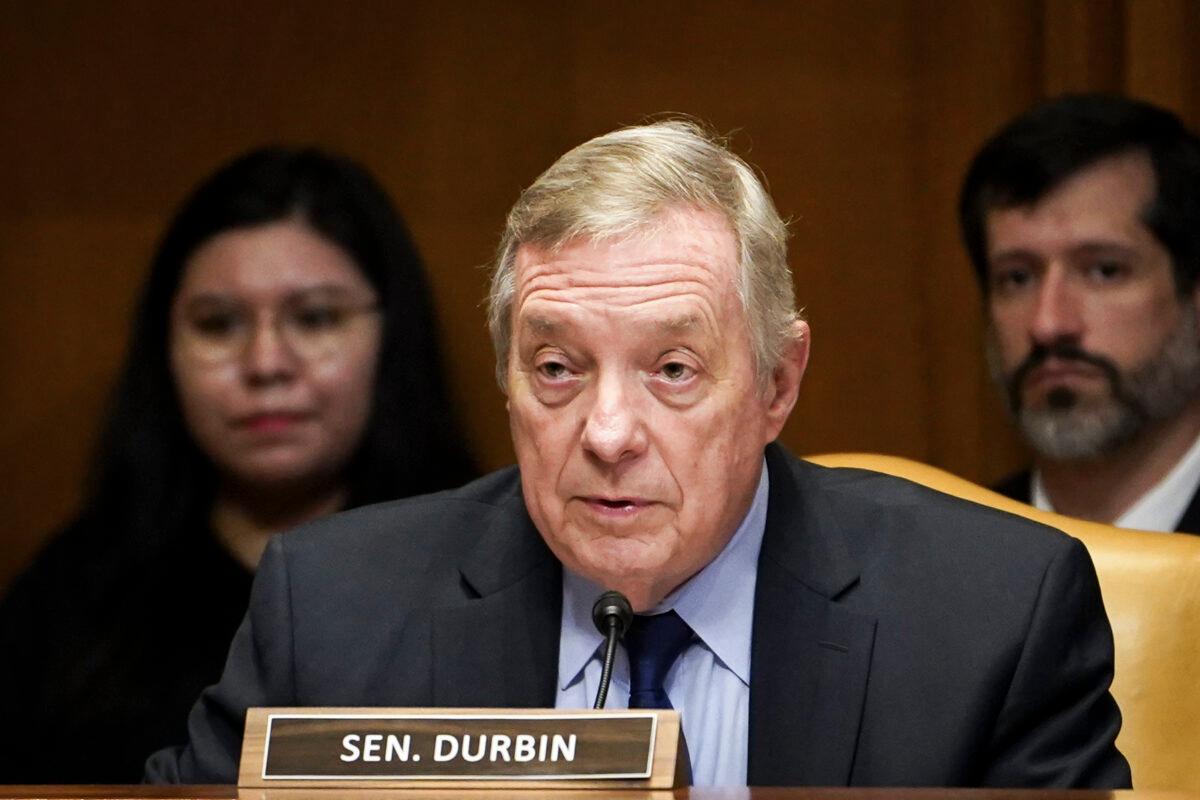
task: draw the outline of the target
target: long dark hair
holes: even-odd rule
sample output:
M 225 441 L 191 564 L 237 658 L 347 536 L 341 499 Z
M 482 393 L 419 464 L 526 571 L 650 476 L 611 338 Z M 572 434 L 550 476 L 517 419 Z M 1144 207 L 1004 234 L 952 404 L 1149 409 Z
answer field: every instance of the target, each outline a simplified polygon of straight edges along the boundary
M 129 554 L 149 558 L 172 546 L 172 540 L 205 531 L 215 492 L 215 469 L 186 431 L 168 361 L 169 312 L 188 259 L 200 246 L 221 232 L 295 218 L 347 252 L 378 293 L 383 314 L 382 341 L 369 423 L 348 468 L 349 506 L 447 488 L 473 477 L 474 468 L 453 415 L 443 377 L 430 294 L 421 261 L 403 223 L 382 188 L 363 168 L 348 159 L 311 149 L 266 148 L 245 154 L 224 166 L 194 190 L 175 215 L 159 245 L 135 313 L 129 347 L 94 459 L 90 493 L 82 516 L 127 545 Z

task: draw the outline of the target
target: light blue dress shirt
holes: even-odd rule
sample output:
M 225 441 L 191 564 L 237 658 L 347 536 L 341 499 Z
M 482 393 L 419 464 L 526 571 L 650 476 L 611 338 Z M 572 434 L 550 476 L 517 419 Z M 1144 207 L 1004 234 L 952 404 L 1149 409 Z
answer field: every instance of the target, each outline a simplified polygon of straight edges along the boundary
M 758 486 L 748 514 L 719 555 L 648 614 L 674 609 L 699 637 L 677 660 L 663 683 L 674 708 L 679 711 L 691 758 L 693 786 L 746 786 L 752 622 L 758 559 L 765 527 L 769 482 L 764 459 Z M 604 644 L 591 618 L 592 605 L 605 588 L 564 569 L 562 610 L 556 707 L 563 708 L 591 708 L 600 680 Z M 627 708 L 629 692 L 629 664 L 624 648 L 618 648 L 606 708 Z

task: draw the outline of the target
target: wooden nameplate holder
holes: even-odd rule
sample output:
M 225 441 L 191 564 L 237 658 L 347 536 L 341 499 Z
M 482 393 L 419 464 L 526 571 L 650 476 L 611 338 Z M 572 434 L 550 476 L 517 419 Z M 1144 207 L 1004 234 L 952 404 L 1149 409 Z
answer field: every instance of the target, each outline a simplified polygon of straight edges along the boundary
M 666 790 L 686 784 L 686 763 L 680 762 L 680 722 L 677 710 L 623 710 L 607 711 L 547 709 L 350 708 L 255 708 L 248 710 L 238 780 L 241 789 L 524 789 L 621 789 Z

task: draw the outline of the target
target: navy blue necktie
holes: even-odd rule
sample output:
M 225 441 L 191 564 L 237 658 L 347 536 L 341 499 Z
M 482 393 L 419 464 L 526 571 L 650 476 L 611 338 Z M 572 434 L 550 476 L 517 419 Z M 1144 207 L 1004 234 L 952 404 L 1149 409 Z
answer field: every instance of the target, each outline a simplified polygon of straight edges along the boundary
M 623 639 L 629 657 L 630 667 L 630 689 L 629 708 L 652 708 L 669 709 L 673 708 L 664 688 L 663 683 L 673 663 L 693 639 L 694 633 L 674 610 L 653 616 L 635 615 Z

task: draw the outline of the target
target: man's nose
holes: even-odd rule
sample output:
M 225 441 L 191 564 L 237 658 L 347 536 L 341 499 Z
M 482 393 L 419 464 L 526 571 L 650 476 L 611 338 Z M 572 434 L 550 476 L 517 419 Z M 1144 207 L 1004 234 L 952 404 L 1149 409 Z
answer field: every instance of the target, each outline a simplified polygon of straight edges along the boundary
M 247 378 L 251 383 L 264 384 L 289 379 L 295 375 L 299 367 L 299 358 L 274 320 L 265 319 L 256 324 L 245 347 L 243 358 L 244 367 Z
M 598 381 L 593 402 L 586 419 L 582 435 L 582 447 L 601 461 L 610 464 L 616 464 L 641 454 L 646 448 L 646 433 L 640 409 L 640 399 L 637 387 L 630 387 L 617 376 L 605 376 Z
M 1046 271 L 1034 299 L 1035 304 L 1029 326 L 1030 337 L 1035 343 L 1044 344 L 1067 340 L 1074 341 L 1079 339 L 1083 332 L 1083 318 L 1079 288 L 1073 285 L 1068 274 L 1064 270 L 1051 268 Z

